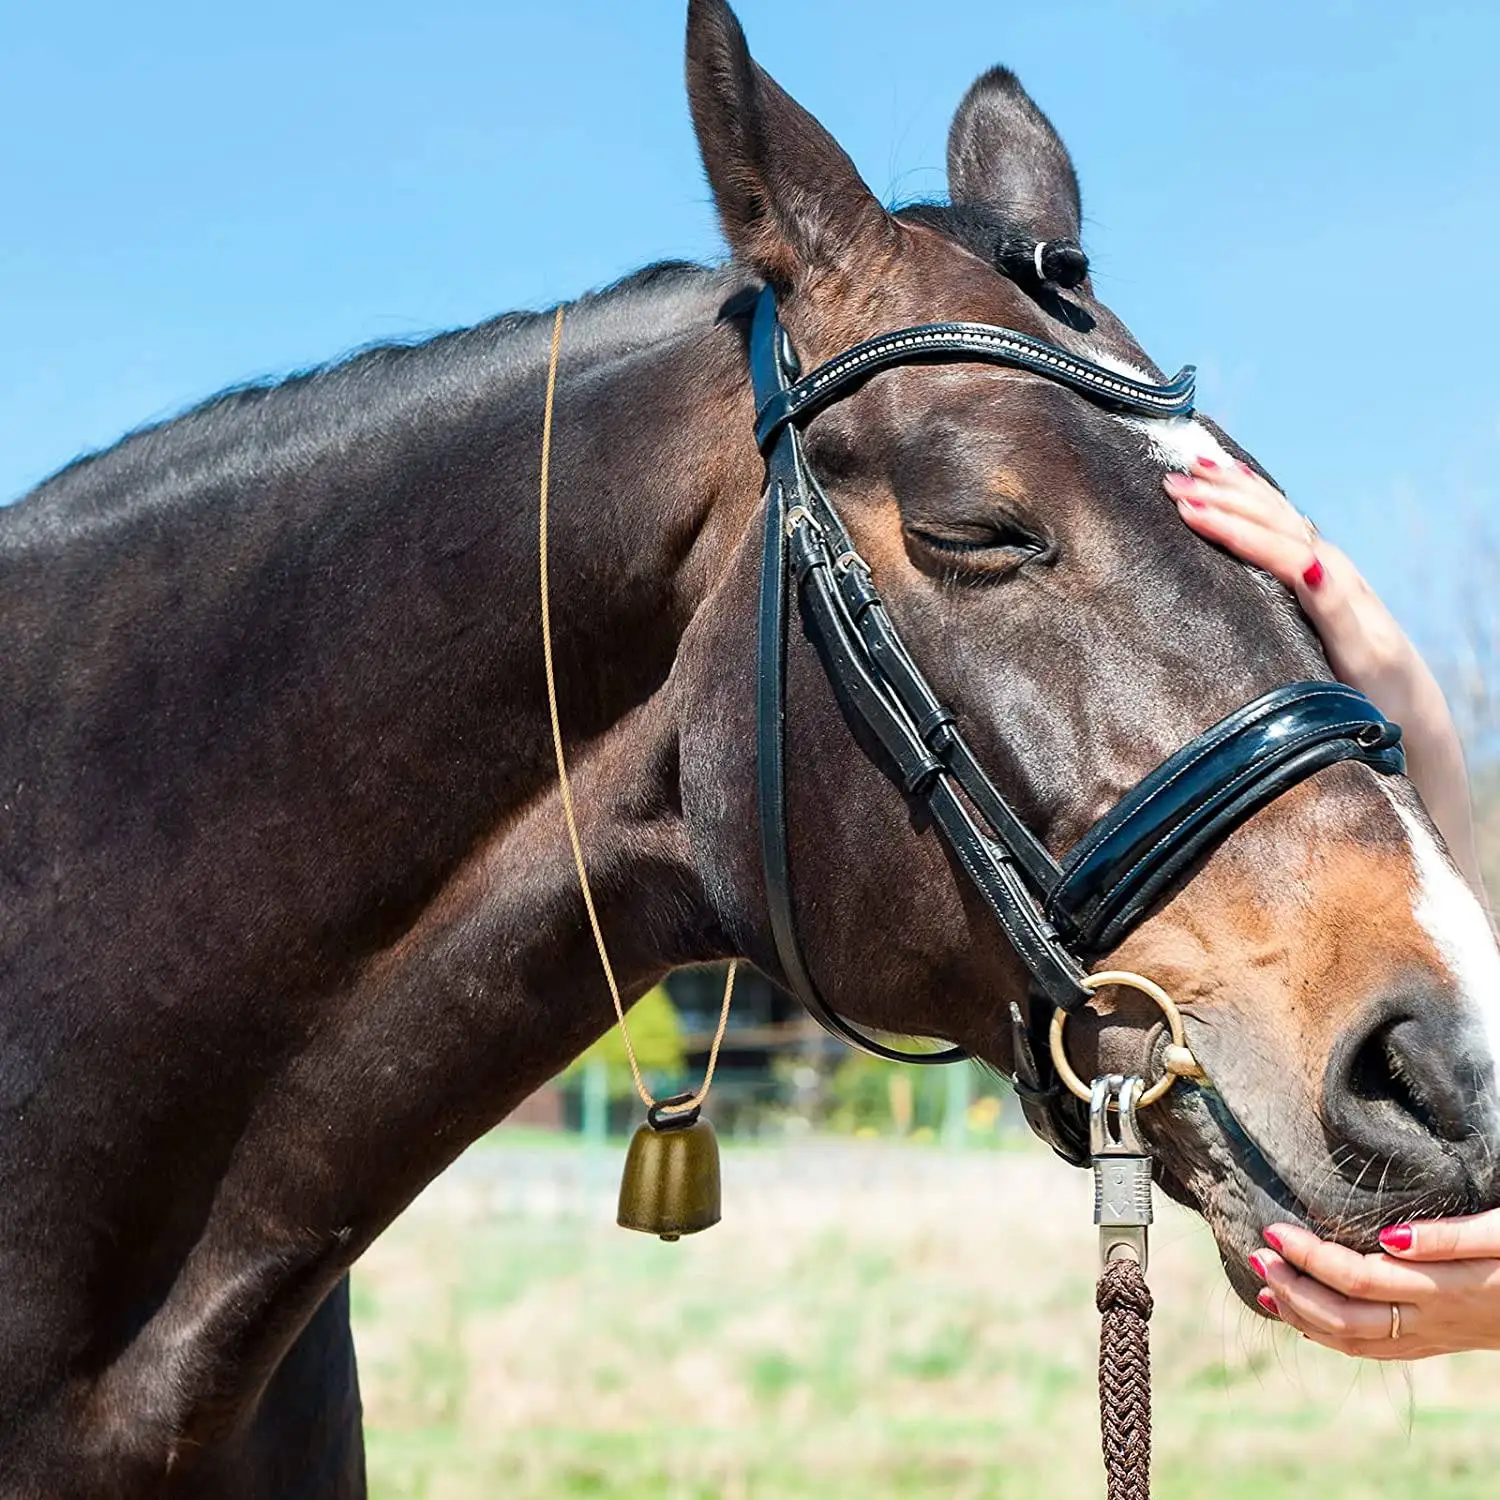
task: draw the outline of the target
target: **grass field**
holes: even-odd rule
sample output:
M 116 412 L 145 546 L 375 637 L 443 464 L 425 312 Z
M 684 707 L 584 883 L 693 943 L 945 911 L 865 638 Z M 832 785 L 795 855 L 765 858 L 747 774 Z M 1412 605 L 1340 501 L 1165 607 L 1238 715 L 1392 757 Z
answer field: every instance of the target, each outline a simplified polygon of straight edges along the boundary
M 360 1264 L 354 1294 L 376 1500 L 620 1496 L 875 1500 L 879 1497 L 1085 1497 L 1100 1494 L 1093 1379 L 1092 1241 L 1087 1180 L 1033 1149 L 960 1153 L 871 1141 L 826 1140 L 725 1151 L 725 1223 L 675 1246 L 620 1231 L 612 1224 L 617 1154 L 498 1138 L 480 1145 L 424 1196 Z M 1344 1362 L 1254 1319 L 1230 1299 L 1202 1224 L 1166 1205 L 1154 1237 L 1157 1497 L 1477 1500 L 1500 1490 L 1500 1357 L 1470 1356 L 1400 1370 Z

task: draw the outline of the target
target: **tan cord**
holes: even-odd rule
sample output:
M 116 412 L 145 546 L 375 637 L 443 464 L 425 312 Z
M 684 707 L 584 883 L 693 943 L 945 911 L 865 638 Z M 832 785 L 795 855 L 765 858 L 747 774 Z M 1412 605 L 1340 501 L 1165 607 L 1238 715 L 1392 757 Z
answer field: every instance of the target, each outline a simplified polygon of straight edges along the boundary
M 629 1035 L 622 1000 L 609 957 L 586 871 L 562 740 L 552 646 L 548 557 L 548 507 L 551 441 L 564 307 L 558 306 L 553 325 L 546 390 L 541 453 L 539 519 L 540 555 L 540 595 L 544 664 L 552 732 L 563 810 L 583 899 L 620 1028 L 635 1089 L 648 1110 L 657 1104 L 645 1085 Z M 703 1085 L 690 1101 L 670 1111 L 675 1114 L 699 1108 L 709 1093 L 727 1025 L 738 960 L 729 963 L 718 1025 L 709 1053 Z

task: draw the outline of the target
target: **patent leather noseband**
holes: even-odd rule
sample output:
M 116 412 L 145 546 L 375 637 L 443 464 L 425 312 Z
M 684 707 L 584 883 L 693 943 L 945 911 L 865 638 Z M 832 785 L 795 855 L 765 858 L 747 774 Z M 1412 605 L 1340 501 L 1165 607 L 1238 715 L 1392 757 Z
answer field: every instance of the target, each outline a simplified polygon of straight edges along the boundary
M 1404 770 L 1400 733 L 1363 694 L 1335 682 L 1300 682 L 1277 688 L 1205 731 L 1136 785 L 1059 863 L 983 771 L 958 726 L 906 649 L 845 526 L 804 458 L 799 426 L 881 370 L 901 365 L 967 361 L 1017 369 L 1054 381 L 1109 410 L 1155 417 L 1186 416 L 1194 405 L 1192 367 L 1162 386 L 1136 381 L 1013 330 L 968 323 L 927 324 L 869 339 L 802 377 L 769 287 L 760 294 L 752 324 L 749 359 L 757 409 L 756 436 L 766 460 L 765 524 L 759 599 L 757 735 L 759 828 L 771 927 L 784 978 L 803 1005 L 835 1036 L 876 1056 L 924 1064 L 961 1060 L 961 1048 L 906 1054 L 867 1036 L 831 1009 L 811 977 L 798 938 L 790 876 L 785 795 L 785 655 L 790 581 L 795 580 L 806 624 L 839 696 L 881 743 L 908 799 L 924 808 L 1032 976 L 1034 996 L 1044 1005 L 1076 1010 L 1090 998 L 1082 983 L 1089 963 L 1115 946 L 1177 887 L 1227 834 L 1283 792 L 1336 761 L 1357 760 L 1385 774 Z M 1029 1123 L 1068 1160 L 1082 1160 L 1086 1149 L 1071 1098 L 1058 1087 L 1044 1048 L 1032 1045 L 1040 1020 L 1012 1005 L 1017 1091 Z

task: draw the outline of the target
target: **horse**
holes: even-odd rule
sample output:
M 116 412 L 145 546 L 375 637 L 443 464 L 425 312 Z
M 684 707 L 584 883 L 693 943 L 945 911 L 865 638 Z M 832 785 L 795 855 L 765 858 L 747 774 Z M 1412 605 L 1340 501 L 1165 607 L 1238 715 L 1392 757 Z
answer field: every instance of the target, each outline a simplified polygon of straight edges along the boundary
M 411 346 L 379 347 L 283 382 L 240 388 L 71 464 L 0 516 L 0 1120 L 0 1493 L 7 1497 L 352 1497 L 364 1494 L 360 1407 L 346 1290 L 350 1266 L 424 1185 L 612 1022 L 563 826 L 552 756 L 537 612 L 539 455 L 551 318 L 518 313 Z M 722 266 L 656 265 L 569 306 L 558 369 L 549 548 L 559 705 L 595 902 L 628 1001 L 676 966 L 739 957 L 781 982 L 755 835 L 756 565 L 763 490 L 747 364 L 748 320 L 763 285 L 808 364 L 882 331 L 934 317 L 1001 324 L 1147 379 L 1156 370 L 1071 256 L 1070 286 L 1027 276 L 1033 246 L 1079 241 L 1080 192 L 1066 147 L 1011 73 L 978 78 L 951 124 L 948 203 L 886 209 L 827 131 L 756 65 L 724 0 L 690 0 L 686 82 L 697 139 L 732 258 Z M 1056 853 L 1175 748 L 1257 693 L 1330 670 L 1289 595 L 1184 529 L 1159 490 L 1164 471 L 1195 455 L 1250 459 L 1209 419 L 1123 417 L 1027 373 L 957 364 L 885 370 L 807 426 L 806 455 L 843 515 L 905 640 L 1034 834 Z M 1495 1204 L 1500 953 L 1409 784 L 1345 763 L 1306 781 L 1243 824 L 1108 956 L 1174 993 L 1213 1088 L 1182 1085 L 1144 1118 L 1162 1187 L 1205 1217 L 1236 1293 L 1254 1304 L 1245 1255 L 1271 1217 L 1293 1217 L 1366 1248 L 1384 1221 Z M 807 963 L 831 1006 L 869 1028 L 948 1039 L 1005 1073 L 1015 1065 L 1007 1005 L 1026 991 L 1026 972 L 921 812 L 840 700 L 795 615 L 785 655 L 789 854 Z M 1083 1071 L 1149 1068 L 1143 1015 L 1123 992 L 1076 1017 L 1069 1037 Z

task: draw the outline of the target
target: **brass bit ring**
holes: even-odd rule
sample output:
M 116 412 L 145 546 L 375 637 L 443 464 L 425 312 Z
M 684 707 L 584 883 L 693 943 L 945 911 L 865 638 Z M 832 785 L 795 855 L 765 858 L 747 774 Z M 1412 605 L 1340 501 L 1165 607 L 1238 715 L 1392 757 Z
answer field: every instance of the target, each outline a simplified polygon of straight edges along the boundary
M 1175 1003 L 1161 986 L 1141 975 L 1128 971 L 1104 971 L 1086 976 L 1080 984 L 1091 994 L 1112 985 L 1136 990 L 1150 998 L 1163 1013 L 1171 1038 L 1164 1056 L 1164 1072 L 1139 1098 L 1136 1108 L 1142 1108 L 1161 1099 L 1180 1076 L 1204 1083 L 1206 1075 L 1188 1047 L 1182 1015 Z M 1064 1033 L 1068 1012 L 1060 1008 L 1053 1013 L 1049 1037 L 1051 1058 L 1059 1077 L 1071 1094 L 1087 1103 L 1091 1101 L 1091 1091 L 1071 1066 L 1067 1058 Z

